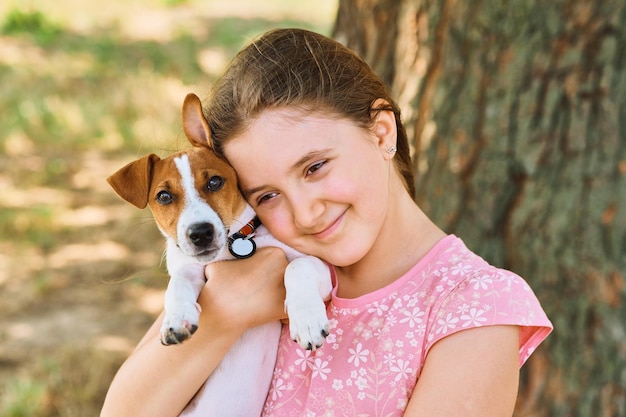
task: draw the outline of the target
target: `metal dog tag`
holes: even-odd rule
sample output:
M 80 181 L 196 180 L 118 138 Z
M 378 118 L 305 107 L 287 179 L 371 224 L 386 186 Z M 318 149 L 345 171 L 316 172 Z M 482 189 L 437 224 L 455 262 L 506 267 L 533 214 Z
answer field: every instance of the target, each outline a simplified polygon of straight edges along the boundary
M 255 253 L 256 249 L 256 245 L 254 241 L 251 237 L 239 237 L 235 239 L 229 240 L 229 250 L 231 254 L 235 257 L 239 259 L 243 259 L 247 258 L 251 256 Z
M 243 226 L 239 231 L 228 238 L 228 245 L 229 251 L 235 258 L 242 259 L 248 258 L 254 254 L 256 250 L 256 245 L 252 238 L 255 234 L 255 230 L 262 224 L 259 218 L 255 216 L 252 220 Z

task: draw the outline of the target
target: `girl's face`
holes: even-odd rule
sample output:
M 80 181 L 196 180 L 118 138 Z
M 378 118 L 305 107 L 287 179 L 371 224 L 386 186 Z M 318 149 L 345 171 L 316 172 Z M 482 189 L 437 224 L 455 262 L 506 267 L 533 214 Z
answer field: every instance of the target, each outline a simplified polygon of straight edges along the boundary
M 389 177 L 394 170 L 388 149 L 395 144 L 395 118 L 392 125 L 377 122 L 371 131 L 358 126 L 350 120 L 334 118 L 321 113 L 303 113 L 297 110 L 274 109 L 266 111 L 254 120 L 244 133 L 230 140 L 225 147 L 225 154 L 237 173 L 242 191 L 264 224 L 277 239 L 302 252 L 319 257 L 336 266 L 348 266 L 357 263 L 370 251 L 375 242 L 387 215 L 390 188 Z M 388 113 L 382 117 L 390 119 Z

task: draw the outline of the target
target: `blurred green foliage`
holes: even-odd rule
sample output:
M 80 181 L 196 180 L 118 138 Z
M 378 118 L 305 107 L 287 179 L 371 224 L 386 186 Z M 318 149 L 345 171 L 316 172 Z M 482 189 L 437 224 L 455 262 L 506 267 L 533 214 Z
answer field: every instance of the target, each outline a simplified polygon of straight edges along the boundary
M 9 417 L 27 417 L 40 414 L 45 402 L 44 398 L 45 392 L 45 383 L 36 381 L 30 378 L 21 378 L 15 380 L 6 391 L 0 406 L 4 416 Z
M 39 44 L 47 44 L 53 41 L 62 31 L 62 27 L 47 19 L 42 12 L 37 10 L 33 11 L 23 11 L 19 9 L 13 9 L 7 15 L 2 25 L 0 32 L 5 35 L 9 35 L 26 34 L 32 36 Z

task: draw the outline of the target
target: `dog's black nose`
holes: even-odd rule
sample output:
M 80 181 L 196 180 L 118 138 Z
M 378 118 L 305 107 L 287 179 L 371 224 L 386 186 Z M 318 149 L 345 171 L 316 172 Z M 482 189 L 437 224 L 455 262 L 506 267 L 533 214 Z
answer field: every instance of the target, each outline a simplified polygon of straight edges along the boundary
M 206 247 L 212 242 L 214 234 L 214 228 L 212 224 L 208 223 L 199 223 L 191 226 L 188 230 L 188 237 L 191 242 L 197 247 Z

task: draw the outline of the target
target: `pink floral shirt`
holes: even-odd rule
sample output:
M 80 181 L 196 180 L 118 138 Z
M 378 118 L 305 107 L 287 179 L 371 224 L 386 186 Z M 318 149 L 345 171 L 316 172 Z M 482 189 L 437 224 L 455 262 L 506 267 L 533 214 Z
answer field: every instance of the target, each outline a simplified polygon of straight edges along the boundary
M 288 327 L 284 326 L 272 383 L 264 409 L 263 416 L 387 416 L 401 416 L 419 376 L 429 349 L 439 340 L 461 330 L 488 325 L 520 325 L 519 363 L 520 367 L 551 331 L 552 326 L 531 289 L 523 279 L 511 272 L 493 267 L 467 249 L 459 238 L 451 235 L 441 240 L 416 266 L 389 286 L 355 299 L 338 298 L 336 284 L 327 310 L 331 326 L 330 334 L 322 347 L 314 352 L 303 350 L 290 340 Z

